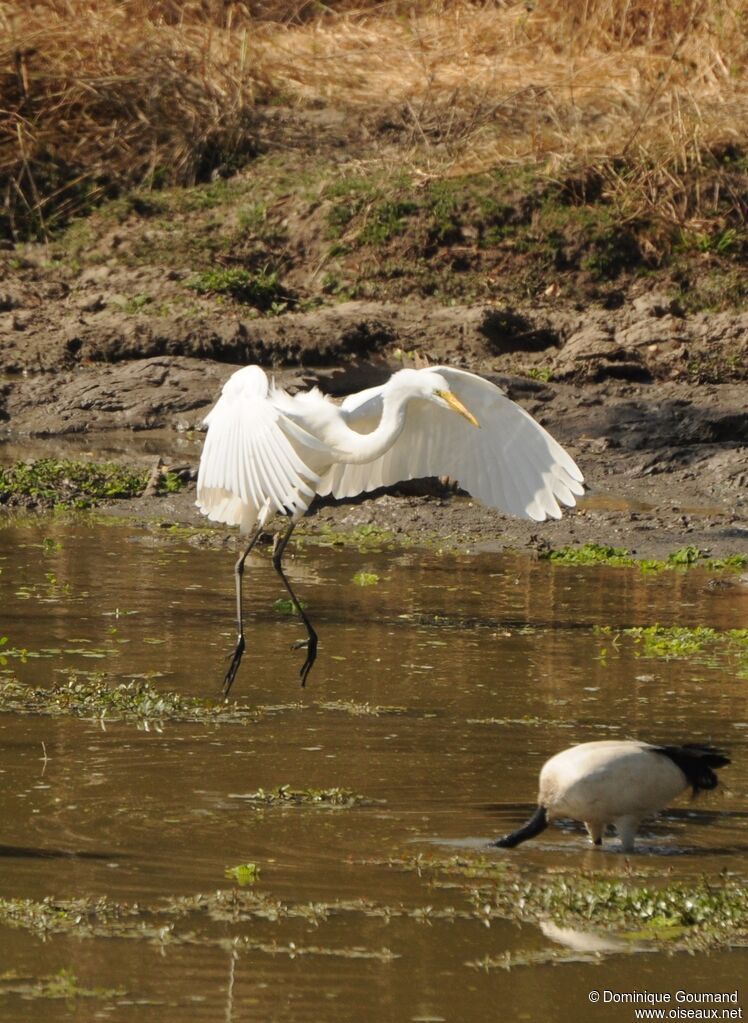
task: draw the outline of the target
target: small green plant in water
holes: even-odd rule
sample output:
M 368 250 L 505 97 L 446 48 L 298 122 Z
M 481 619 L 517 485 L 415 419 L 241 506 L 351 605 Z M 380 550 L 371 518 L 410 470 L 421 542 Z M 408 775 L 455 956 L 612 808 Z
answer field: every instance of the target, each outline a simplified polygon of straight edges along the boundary
M 256 863 L 246 863 L 231 867 L 227 867 L 225 871 L 225 876 L 237 882 L 242 888 L 257 883 L 260 877 L 260 869 Z
M 296 608 L 293 602 L 290 598 L 279 598 L 273 603 L 273 608 L 280 613 L 292 615 L 297 613 Z M 302 609 L 306 607 L 306 603 L 300 600 L 299 603 Z
M 358 571 L 353 577 L 353 582 L 357 585 L 362 587 L 373 586 L 379 582 L 380 578 L 378 574 L 364 571 Z

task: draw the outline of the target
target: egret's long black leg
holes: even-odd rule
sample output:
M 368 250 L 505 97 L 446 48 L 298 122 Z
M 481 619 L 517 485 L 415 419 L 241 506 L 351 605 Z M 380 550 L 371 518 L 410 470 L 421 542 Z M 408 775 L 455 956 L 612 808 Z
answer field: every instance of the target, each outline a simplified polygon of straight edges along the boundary
M 259 527 L 243 553 L 236 562 L 234 571 L 235 575 L 238 636 L 229 667 L 224 679 L 223 688 L 223 696 L 227 697 L 239 667 L 245 647 L 245 641 L 243 625 L 242 590 L 242 579 L 245 561 L 251 551 L 255 545 L 262 531 L 262 527 Z
M 291 521 L 287 530 L 280 538 L 276 536 L 272 559 L 274 567 L 280 576 L 289 594 L 295 608 L 307 630 L 308 639 L 294 644 L 292 649 L 305 646 L 307 650 L 307 657 L 300 671 L 303 686 L 305 686 L 307 677 L 316 659 L 318 638 L 316 633 L 293 590 L 283 570 L 282 559 L 285 548 L 290 538 L 296 523 Z

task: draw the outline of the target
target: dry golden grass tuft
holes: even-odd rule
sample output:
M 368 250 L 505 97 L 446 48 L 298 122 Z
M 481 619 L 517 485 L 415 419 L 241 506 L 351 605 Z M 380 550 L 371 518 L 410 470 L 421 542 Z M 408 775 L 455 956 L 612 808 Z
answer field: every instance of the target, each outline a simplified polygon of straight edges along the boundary
M 167 13 L 177 4 L 164 4 L 160 15 L 155 4 L 109 0 L 43 0 L 35 3 L 0 3 L 0 180 L 6 225 L 12 231 L 35 227 L 43 233 L 79 207 L 90 204 L 103 189 L 164 181 L 189 185 L 211 168 L 211 163 L 252 146 L 252 116 L 260 77 L 249 69 L 245 35 L 215 28 L 210 21 L 189 19 L 174 23 Z
M 470 174 L 506 163 L 529 164 L 557 175 L 595 168 L 605 190 L 617 198 L 624 216 L 656 215 L 682 227 L 724 208 L 731 181 L 700 191 L 699 177 L 704 160 L 720 166 L 748 148 L 748 0 L 545 0 L 530 9 L 524 2 L 361 3 L 247 2 L 156 0 L 6 0 L 0 7 L 0 167 L 6 225 L 13 231 L 34 222 L 43 230 L 89 196 L 91 189 L 165 182 L 192 183 L 215 165 L 251 152 L 257 105 L 269 96 L 295 106 L 327 104 L 350 112 L 353 119 L 394 126 L 416 170 L 434 176 Z M 744 218 L 741 198 L 735 194 L 735 215 Z

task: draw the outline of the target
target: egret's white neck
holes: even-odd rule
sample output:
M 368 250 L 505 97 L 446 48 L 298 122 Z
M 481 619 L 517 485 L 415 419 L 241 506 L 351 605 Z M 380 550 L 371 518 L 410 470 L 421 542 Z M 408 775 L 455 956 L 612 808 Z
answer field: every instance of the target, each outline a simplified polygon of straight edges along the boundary
M 412 395 L 400 388 L 390 390 L 386 387 L 382 393 L 383 407 L 380 422 L 372 432 L 365 435 L 350 428 L 345 421 L 345 413 L 341 411 L 335 432 L 334 442 L 339 461 L 349 464 L 363 464 L 376 460 L 386 453 L 402 433 L 406 419 L 407 405 Z

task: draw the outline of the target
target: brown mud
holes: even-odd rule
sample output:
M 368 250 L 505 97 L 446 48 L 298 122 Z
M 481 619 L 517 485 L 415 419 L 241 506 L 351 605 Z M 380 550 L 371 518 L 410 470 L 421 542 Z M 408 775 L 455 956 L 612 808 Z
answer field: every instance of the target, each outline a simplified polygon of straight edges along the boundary
M 536 548 L 591 542 L 627 548 L 641 557 L 661 557 L 688 544 L 716 557 L 745 551 L 748 546 L 748 384 L 748 311 L 689 311 L 680 303 L 667 272 L 645 276 L 625 271 L 607 284 L 576 268 L 563 273 L 538 263 L 529 295 L 521 254 L 470 246 L 466 223 L 432 257 L 416 247 L 416 219 L 379 243 L 378 254 L 358 240 L 349 245 L 340 273 L 361 269 L 354 288 L 334 294 L 313 269 L 330 256 L 323 228 L 335 221 L 333 200 L 306 206 L 288 194 L 257 215 L 251 178 L 245 175 L 232 182 L 148 198 L 163 205 L 161 220 L 141 211 L 143 199 L 90 215 L 56 243 L 10 246 L 0 254 L 0 457 L 5 464 L 34 450 L 57 456 L 64 447 L 98 456 L 119 436 L 118 462 L 147 459 L 145 437 L 158 430 L 158 448 L 168 465 L 193 478 L 200 448 L 199 424 L 230 373 L 241 364 L 259 362 L 289 388 L 316 384 L 336 397 L 381 381 L 417 351 L 435 364 L 446 363 L 482 373 L 500 384 L 568 448 L 586 476 L 590 496 L 560 522 L 539 524 L 510 520 L 440 486 L 407 487 L 354 505 L 321 506 L 310 516 L 309 528 L 353 529 L 367 522 L 408 538 L 472 548 Z M 216 238 L 226 248 L 217 264 L 253 266 L 282 247 L 286 268 L 274 304 L 265 311 L 224 294 L 189 290 L 192 270 L 217 265 L 216 251 L 205 247 Z M 194 487 L 179 494 L 137 499 L 114 511 L 195 524 Z M 451 290 L 429 295 L 419 274 L 445 264 L 470 247 L 470 271 L 450 270 Z M 381 270 L 394 245 L 402 247 L 404 279 L 384 279 Z M 235 220 L 242 211 L 262 221 L 238 235 Z
M 648 383 L 615 380 L 551 382 L 500 372 L 486 348 L 478 352 L 474 336 L 470 355 L 455 350 L 454 333 L 448 338 L 435 336 L 419 345 L 434 361 L 462 365 L 484 373 L 505 388 L 567 447 L 584 471 L 590 493 L 577 510 L 566 514 L 561 522 L 535 523 L 508 519 L 439 484 L 407 485 L 368 500 L 338 505 L 326 503 L 313 511 L 307 526 L 346 531 L 369 523 L 417 542 L 425 540 L 479 549 L 558 547 L 589 542 L 625 547 L 642 557 L 663 557 L 686 544 L 717 557 L 747 550 L 748 421 L 743 383 L 693 385 L 676 381 Z M 119 461 L 141 461 L 148 456 L 136 452 L 144 431 L 159 430 L 168 464 L 194 480 L 201 420 L 238 361 L 225 362 L 172 354 L 61 366 L 43 373 L 8 376 L 2 385 L 3 459 L 6 463 L 24 438 L 47 438 L 55 455 L 62 440 L 77 442 L 83 451 L 95 453 L 105 447 L 110 432 L 132 431 L 133 453 L 118 456 Z M 344 351 L 328 366 L 278 370 L 277 377 L 290 386 L 317 384 L 335 395 L 376 383 L 399 364 L 394 348 L 412 344 L 412 337 L 393 329 L 393 339 L 377 363 L 359 361 L 349 364 Z M 112 511 L 191 524 L 200 522 L 194 508 L 194 482 L 180 493 L 116 503 Z M 331 329 L 327 337 L 331 352 L 340 333 Z M 423 329 L 423 319 L 416 314 L 409 327 Z M 187 442 L 188 455 L 181 453 L 177 442 Z M 401 323 L 407 320 L 405 309 L 398 311 Z

